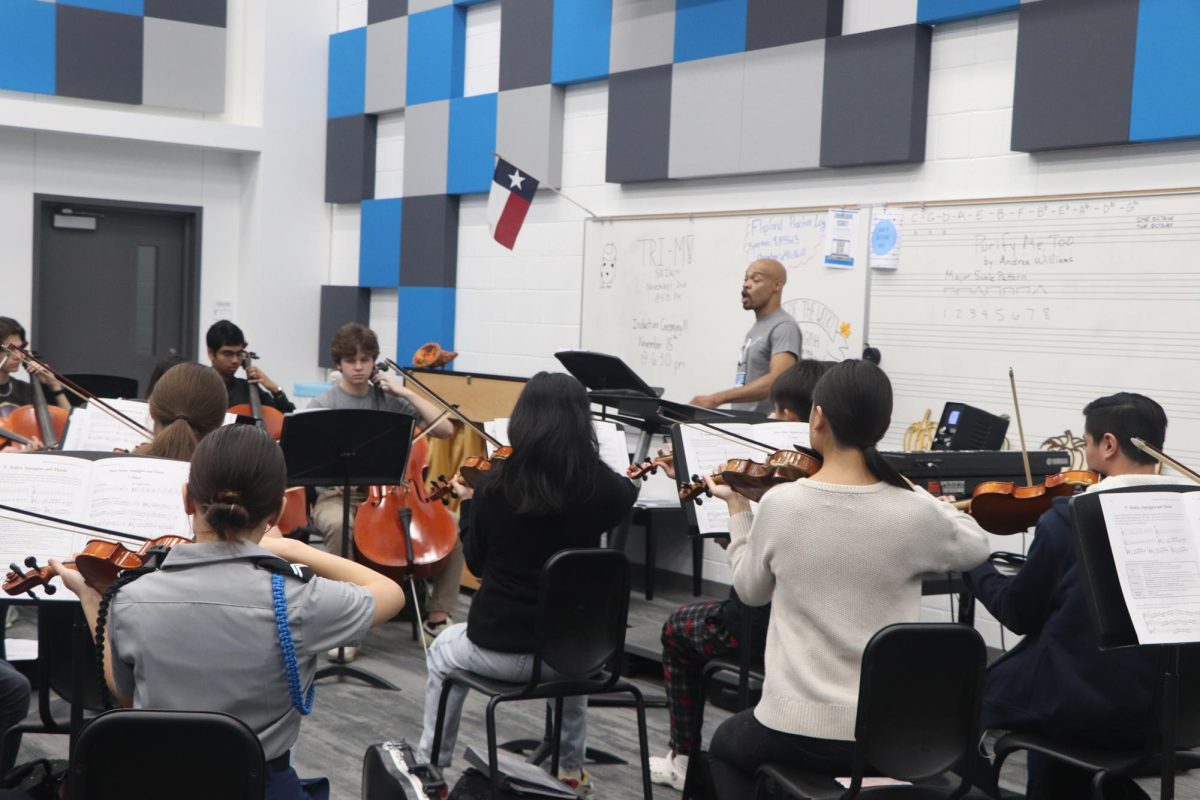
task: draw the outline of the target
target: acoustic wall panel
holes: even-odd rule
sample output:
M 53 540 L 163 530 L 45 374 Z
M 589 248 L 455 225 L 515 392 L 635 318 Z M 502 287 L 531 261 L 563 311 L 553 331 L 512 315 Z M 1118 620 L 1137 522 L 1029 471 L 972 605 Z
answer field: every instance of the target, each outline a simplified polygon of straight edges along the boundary
M 741 140 L 738 170 L 741 174 L 814 168 L 820 166 L 823 93 L 825 60 L 825 39 L 817 39 L 796 44 L 745 53 L 743 101 L 741 112 Z
M 445 195 L 446 189 L 450 127 L 450 100 L 409 106 L 405 113 L 405 128 L 403 191 L 405 198 L 425 195 Z
M 387 198 L 361 202 L 359 286 L 390 288 L 398 285 L 400 272 L 403 200 L 399 198 Z
M 768 48 L 840 35 L 843 15 L 843 0 L 808 0 L 804 3 L 793 0 L 748 0 L 746 50 Z
M 402 363 L 408 363 L 419 348 L 429 342 L 437 342 L 445 350 L 452 350 L 454 346 L 455 302 L 456 293 L 453 287 L 415 287 L 401 286 L 398 292 L 397 357 Z
M 613 0 L 554 0 L 551 82 L 557 84 L 570 84 L 605 78 L 608 74 L 611 43 Z
M 822 112 L 821 167 L 836 167 L 924 161 L 930 58 L 931 28 L 923 25 L 907 25 L 833 38 L 826 40 Z
M 500 92 L 497 103 L 496 151 L 506 160 L 538 179 L 542 183 L 552 187 L 561 187 L 563 136 L 564 91 L 562 87 L 547 84 Z
M 202 112 L 221 112 L 224 108 L 226 32 L 224 28 L 164 19 L 146 17 L 144 21 L 143 82 L 142 102 L 147 105 L 163 106 Z
M 481 95 L 450 100 L 448 170 L 446 178 L 447 193 L 457 195 L 489 191 L 494 168 L 494 154 L 496 147 L 498 104 L 497 93 Z
M 57 4 L 64 6 L 70 6 L 135 16 L 142 16 L 144 12 L 144 0 L 56 0 Z
M 0 4 L 0 89 L 53 94 L 56 88 L 55 64 L 56 60 L 56 6 L 35 0 L 10 0 Z
M 377 117 L 363 114 L 351 116 L 332 118 L 327 120 L 325 201 L 332 203 L 352 203 L 374 198 Z
M 668 178 L 684 178 L 737 173 L 741 150 L 742 104 L 744 70 L 744 53 L 729 55 L 675 64 L 670 98 L 669 155 Z
M 224 28 L 227 24 L 227 0 L 145 0 L 145 17 L 150 18 L 157 18 Z
M 459 204 L 459 198 L 455 196 L 441 196 L 405 197 L 403 201 L 401 244 L 400 276 L 399 285 L 403 287 L 455 287 L 456 280 Z
M 406 98 L 408 106 L 463 96 L 465 46 L 465 10 L 451 5 L 407 16 L 409 34 L 406 82 L 407 86 Z
M 331 369 L 336 367 L 331 358 L 329 345 L 338 329 L 348 323 L 357 322 L 366 326 L 370 321 L 370 289 L 353 286 L 340 286 L 326 285 L 321 287 L 319 323 L 318 367 Z
M 139 105 L 142 101 L 143 21 L 141 16 L 69 6 L 61 3 L 56 5 L 56 91 L 58 95 Z
M 678 62 L 714 57 L 743 51 L 746 47 L 747 21 L 747 0 L 676 0 L 674 60 Z
M 405 16 L 409 13 L 408 0 L 368 0 L 368 24 L 370 25 Z
M 917 21 L 922 24 L 936 24 L 978 17 L 1015 10 L 1020 6 L 1020 0 L 918 0 Z
M 606 181 L 619 183 L 667 179 L 669 166 L 672 82 L 673 65 L 668 64 L 611 75 L 609 82 L 606 163 Z
M 517 89 L 551 83 L 554 0 L 522 0 L 516 3 L 504 2 L 501 6 L 501 31 L 499 87 L 501 91 Z
M 400 16 L 367 26 L 364 109 L 368 113 L 379 113 L 401 110 L 406 106 L 407 96 L 408 19 L 404 16 Z
M 327 116 L 331 118 L 364 114 L 366 64 L 367 28 L 363 27 L 332 34 L 329 41 Z
M 675 0 L 613 0 L 609 70 L 613 73 L 671 64 L 674 59 L 675 13 Z
M 1200 4 L 1190 0 L 1142 0 L 1139 6 L 1131 107 L 1130 140 L 1145 141 L 1200 136 L 1200 95 L 1196 91 L 1200 81 L 1200 49 L 1197 45 L 1197 34 L 1200 30 Z
M 408 14 L 414 14 L 447 6 L 453 5 L 452 0 L 408 0 Z
M 1137 36 L 1138 0 L 1045 0 L 1020 6 L 1011 148 L 1018 151 L 1035 151 L 1121 143 L 1129 141 L 1135 47 Z

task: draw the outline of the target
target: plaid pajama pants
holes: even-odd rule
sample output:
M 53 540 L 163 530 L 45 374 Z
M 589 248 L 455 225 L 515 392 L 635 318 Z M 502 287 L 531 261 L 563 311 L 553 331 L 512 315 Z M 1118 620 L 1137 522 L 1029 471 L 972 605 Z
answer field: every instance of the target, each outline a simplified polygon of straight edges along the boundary
M 737 638 L 726 629 L 720 612 L 726 601 L 707 601 L 680 607 L 664 623 L 661 640 L 663 647 L 663 669 L 670 720 L 670 748 L 678 755 L 689 755 L 700 750 L 700 743 L 692 741 L 696 707 L 700 700 L 701 676 L 704 665 L 713 658 L 735 654 L 738 649 Z

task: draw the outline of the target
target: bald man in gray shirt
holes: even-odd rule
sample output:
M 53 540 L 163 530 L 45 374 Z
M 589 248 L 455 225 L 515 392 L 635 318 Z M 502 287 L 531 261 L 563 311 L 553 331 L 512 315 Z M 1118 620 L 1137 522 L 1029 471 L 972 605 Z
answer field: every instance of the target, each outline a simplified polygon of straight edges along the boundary
M 750 264 L 746 271 L 741 295 L 743 309 L 754 311 L 756 318 L 743 344 L 733 387 L 719 392 L 693 397 L 691 404 L 712 409 L 729 402 L 734 410 L 756 411 L 766 414 L 771 412 L 768 396 L 773 381 L 801 358 L 802 335 L 796 320 L 781 308 L 782 291 L 787 279 L 787 271 L 781 263 L 772 259 L 760 259 Z

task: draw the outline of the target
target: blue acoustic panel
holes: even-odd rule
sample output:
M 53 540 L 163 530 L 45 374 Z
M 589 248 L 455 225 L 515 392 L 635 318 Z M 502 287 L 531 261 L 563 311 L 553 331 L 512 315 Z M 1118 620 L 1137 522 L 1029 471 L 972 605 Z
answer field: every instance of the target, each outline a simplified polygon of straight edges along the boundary
M 456 291 L 454 287 L 402 287 L 398 291 L 397 358 L 401 363 L 410 363 L 413 356 L 420 347 L 429 342 L 437 342 L 443 350 L 453 350 L 454 342 Z
M 329 41 L 327 116 L 331 118 L 364 114 L 366 71 L 367 27 L 362 27 L 331 35 Z
M 374 196 L 377 119 L 374 115 L 363 114 L 352 116 L 327 119 L 326 164 L 326 178 L 325 201 L 333 203 L 356 203 Z
M 607 125 L 606 182 L 618 183 L 667 179 L 669 167 L 672 82 L 673 64 L 613 74 L 610 78 Z
M 1134 62 L 1138 22 L 1139 0 L 1044 0 L 1020 5 L 1011 149 L 1029 152 L 1056 149 L 1124 143 L 1129 141 Z
M 453 5 L 464 7 L 476 5 L 487 2 L 491 2 L 493 0 L 453 0 Z
M 450 100 L 444 100 L 409 107 L 405 113 L 403 192 L 404 197 L 445 194 L 448 168 L 449 123 Z
M 452 5 L 420 13 L 409 15 L 408 65 L 407 70 L 407 105 L 412 105 L 459 97 L 463 94 L 465 50 L 465 10 Z
M 917 12 L 917 22 L 923 24 L 936 24 L 990 15 L 1018 9 L 1021 0 L 919 0 Z
M 741 146 L 745 53 L 735 54 L 677 64 L 674 68 L 670 102 L 670 109 L 668 177 L 673 179 L 737 173 Z
M 746 48 L 747 21 L 748 9 L 746 0 L 676 0 L 674 60 L 680 62 L 740 52 Z
M 145 16 L 149 17 L 224 28 L 227 24 L 227 0 L 145 0 Z
M 569 84 L 604 78 L 608 76 L 612 21 L 612 0 L 555 0 L 553 11 L 553 37 L 551 81 L 556 84 Z
M 446 181 L 447 194 L 459 195 L 489 191 L 492 177 L 497 133 L 497 94 L 493 93 L 463 98 L 458 98 L 450 100 L 449 137 L 449 154 Z
M 836 167 L 924 161 L 932 27 L 921 25 L 906 25 L 826 39 L 822 111 L 821 166 Z
M 459 201 L 458 196 L 441 196 L 404 197 L 402 220 L 400 287 L 454 287 L 456 283 Z
M 361 203 L 359 286 L 393 288 L 399 284 L 401 251 L 402 221 L 402 201 L 399 197 L 390 199 L 366 200 Z
M 137 16 L 142 16 L 144 12 L 144 0 L 56 0 L 59 5 L 79 7 Z
M 408 0 L 368 0 L 368 25 L 405 16 L 409 13 Z
M 610 58 L 610 72 L 619 72 L 671 64 L 674 58 L 675 14 L 675 0 L 613 0 Z
M 843 12 L 843 0 L 808 0 L 804 3 L 793 0 L 749 0 L 747 20 L 746 50 L 762 49 L 841 35 Z
M 1196 88 L 1200 83 L 1200 50 L 1197 46 L 1197 34 L 1200 30 L 1200 4 L 1192 0 L 1141 0 L 1139 7 L 1129 136 L 1134 142 L 1200 136 L 1200 98 Z
M 58 4 L 56 38 L 56 90 L 58 95 L 139 105 L 142 101 L 143 33 L 144 18 L 138 16 L 81 8 Z
M 56 41 L 55 6 L 36 0 L 9 0 L 0 4 L 0 89 L 53 94 L 56 89 Z
M 554 0 L 522 0 L 516 3 L 506 2 L 501 4 L 501 35 L 499 85 L 501 91 L 550 83 L 553 33 Z

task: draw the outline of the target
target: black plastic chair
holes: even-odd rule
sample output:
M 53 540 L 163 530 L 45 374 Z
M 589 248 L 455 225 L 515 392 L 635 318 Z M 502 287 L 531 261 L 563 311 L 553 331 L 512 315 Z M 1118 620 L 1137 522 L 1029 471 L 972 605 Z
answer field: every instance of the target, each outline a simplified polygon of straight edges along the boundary
M 490 679 L 465 670 L 455 670 L 446 677 L 439 702 L 431 761 L 438 763 L 447 699 L 455 684 L 489 695 L 486 716 L 488 757 L 493 797 L 500 797 L 495 712 L 499 703 L 517 700 L 555 698 L 554 729 L 552 739 L 551 774 L 557 774 L 561 739 L 563 698 L 568 696 L 630 693 L 636 703 L 644 798 L 652 798 L 644 698 L 637 687 L 619 678 L 619 669 L 623 655 L 630 589 L 630 566 L 624 553 L 609 549 L 568 549 L 555 554 L 545 563 L 541 576 L 531 678 L 524 684 Z M 567 677 L 550 679 L 542 678 L 543 665 Z
M 138 390 L 139 383 L 136 379 L 119 376 L 100 374 L 70 374 L 64 376 L 98 397 L 105 398 L 139 399 Z M 84 401 L 72 394 L 67 394 L 72 405 L 81 405 Z
M 257 736 L 241 721 L 224 713 L 122 709 L 105 713 L 92 720 L 80 734 L 69 766 L 68 793 L 71 800 L 86 800 L 171 798 L 175 800 L 207 800 L 214 797 L 224 800 L 262 800 L 265 790 L 264 752 Z
M 769 764 L 759 769 L 755 797 L 782 797 L 800 800 L 849 800 L 856 797 L 920 799 L 965 797 L 971 788 L 967 780 L 946 774 L 975 747 L 987 651 L 980 635 L 973 628 L 953 623 L 907 623 L 888 626 L 875 634 L 865 648 L 861 672 L 850 788 L 844 788 L 830 776 L 815 774 L 789 765 Z M 909 786 L 861 787 L 864 776 L 883 775 L 913 783 Z

